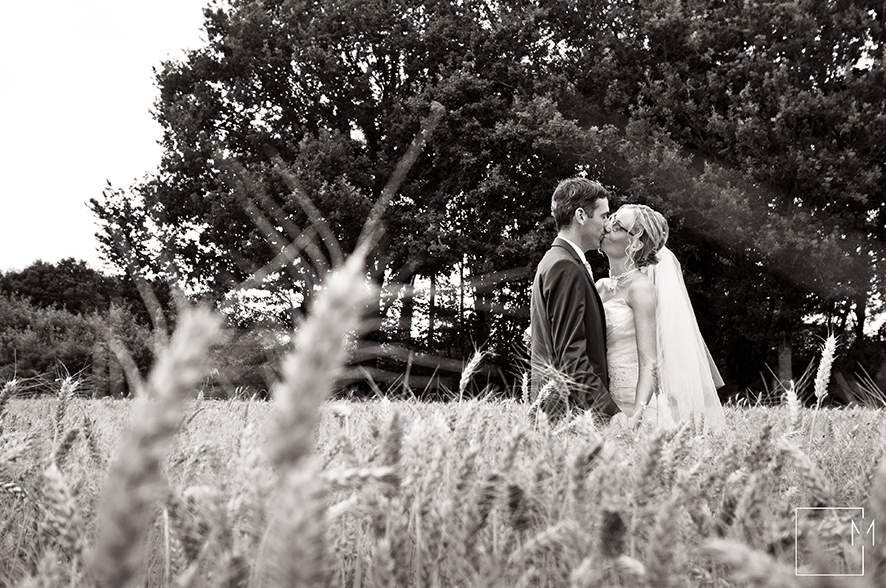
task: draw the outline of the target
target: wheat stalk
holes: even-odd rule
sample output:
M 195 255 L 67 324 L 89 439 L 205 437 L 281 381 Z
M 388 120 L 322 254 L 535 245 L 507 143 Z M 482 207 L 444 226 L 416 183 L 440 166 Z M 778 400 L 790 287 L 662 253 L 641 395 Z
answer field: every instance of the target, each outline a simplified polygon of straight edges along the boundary
M 777 445 L 779 449 L 789 455 L 807 483 L 812 494 L 813 506 L 829 506 L 832 501 L 833 494 L 831 489 L 831 485 L 826 476 L 807 454 L 798 447 L 783 439 L 780 439 Z
M 461 375 L 459 383 L 459 401 L 463 400 L 467 388 L 472 378 L 478 370 L 480 364 L 488 352 L 478 350 L 473 355 L 466 366 Z
M 351 256 L 341 268 L 329 275 L 323 289 L 315 300 L 312 312 L 296 334 L 294 349 L 287 357 L 282 368 L 283 378 L 274 388 L 275 412 L 268 442 L 270 460 L 278 468 L 281 477 L 276 499 L 276 507 L 262 560 L 270 569 L 272 580 L 280 586 L 324 584 L 329 574 L 326 558 L 324 521 L 326 517 L 325 490 L 318 475 L 314 461 L 307 459 L 313 450 L 313 438 L 319 422 L 319 407 L 331 392 L 335 378 L 345 362 L 347 341 L 360 326 L 360 318 L 371 293 L 364 276 L 365 251 L 361 250 Z
M 801 418 L 801 408 L 799 398 L 796 391 L 794 380 L 790 380 L 789 387 L 785 388 L 785 402 L 787 406 L 789 418 L 788 423 L 788 431 L 791 433 L 799 430 Z
M 766 553 L 758 551 L 740 542 L 732 540 L 712 539 L 705 544 L 704 552 L 718 562 L 730 568 L 735 579 L 740 582 L 751 584 L 755 586 L 777 588 L 787 588 L 801 586 L 794 575 L 794 570 L 780 563 Z
M 819 406 L 827 394 L 827 390 L 830 379 L 832 366 L 836 349 L 836 336 L 830 333 L 822 347 L 822 355 L 814 383 L 814 391 L 817 403 Z
M 329 275 L 323 291 L 315 299 L 312 312 L 296 334 L 293 352 L 288 355 L 282 367 L 282 380 L 274 386 L 275 415 L 268 441 L 269 457 L 278 468 L 289 470 L 312 451 L 313 435 L 319 421 L 319 406 L 331 394 L 332 386 L 346 359 L 345 345 L 349 336 L 358 329 L 364 304 L 370 299 L 370 291 L 363 276 L 364 260 L 362 253 L 354 253 L 340 270 Z
M 89 560 L 89 571 L 99 586 L 126 587 L 136 575 L 142 556 L 139 547 L 146 533 L 154 511 L 154 504 L 162 496 L 164 484 L 161 468 L 161 462 L 179 423 L 187 396 L 200 381 L 206 369 L 208 350 L 219 337 L 221 320 L 206 309 L 184 311 L 170 343 L 163 351 L 150 375 L 148 387 L 155 400 L 142 400 L 136 409 L 138 415 L 124 440 L 118 457 L 111 468 L 99 505 L 97 542 Z

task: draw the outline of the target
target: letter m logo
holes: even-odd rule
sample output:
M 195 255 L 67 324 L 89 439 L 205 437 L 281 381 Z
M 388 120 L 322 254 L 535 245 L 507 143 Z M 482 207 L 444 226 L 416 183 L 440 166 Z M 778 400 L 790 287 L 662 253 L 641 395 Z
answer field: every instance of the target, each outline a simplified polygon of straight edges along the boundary
M 871 519 L 869 524 L 863 518 L 860 522 L 853 519 L 851 521 L 851 545 L 855 545 L 857 535 L 858 537 L 858 541 L 865 545 L 864 538 L 868 536 L 870 537 L 870 546 L 874 547 L 876 543 L 875 520 Z

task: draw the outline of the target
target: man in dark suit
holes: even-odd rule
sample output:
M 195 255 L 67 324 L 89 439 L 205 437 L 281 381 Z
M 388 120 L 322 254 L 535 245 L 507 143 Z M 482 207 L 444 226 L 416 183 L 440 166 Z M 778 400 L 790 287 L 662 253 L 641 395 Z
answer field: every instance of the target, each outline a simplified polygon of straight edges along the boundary
M 532 391 L 535 399 L 543 386 L 558 372 L 569 379 L 570 404 L 585 409 L 593 409 L 610 417 L 620 411 L 609 394 L 606 355 L 606 326 L 603 306 L 595 287 L 591 269 L 585 258 L 585 251 L 598 249 L 604 233 L 604 223 L 609 213 L 608 192 L 597 182 L 582 178 L 571 178 L 561 182 L 554 191 L 551 207 L 559 234 L 538 266 L 531 293 L 531 347 Z

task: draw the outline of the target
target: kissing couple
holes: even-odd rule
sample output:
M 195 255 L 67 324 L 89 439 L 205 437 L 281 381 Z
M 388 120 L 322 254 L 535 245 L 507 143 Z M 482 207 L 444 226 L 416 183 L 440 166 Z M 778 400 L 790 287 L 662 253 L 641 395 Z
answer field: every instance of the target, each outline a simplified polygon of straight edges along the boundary
M 677 258 L 665 246 L 669 232 L 667 222 L 661 214 L 644 205 L 624 205 L 610 215 L 608 191 L 598 182 L 579 177 L 561 181 L 553 193 L 551 208 L 558 233 L 552 245 L 539 264 L 532 287 L 530 316 L 531 388 L 534 399 L 553 378 L 565 378 L 569 383 L 569 404 L 612 417 L 612 423 L 673 427 L 689 418 L 706 430 L 720 431 L 726 427 L 724 414 L 716 389 L 724 384 L 700 333 Z M 595 281 L 584 252 L 597 249 L 603 252 L 609 260 L 609 277 Z

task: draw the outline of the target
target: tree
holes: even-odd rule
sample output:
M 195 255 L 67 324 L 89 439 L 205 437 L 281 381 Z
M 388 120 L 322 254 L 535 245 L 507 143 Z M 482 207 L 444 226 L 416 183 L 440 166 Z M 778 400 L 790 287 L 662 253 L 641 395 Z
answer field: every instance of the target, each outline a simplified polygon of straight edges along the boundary
M 532 3 L 342 2 L 234 2 L 231 9 L 206 10 L 207 46 L 190 54 L 184 63 L 168 62 L 158 74 L 157 118 L 164 127 L 164 157 L 156 177 L 136 188 L 130 203 L 112 190 L 92 206 L 106 224 L 105 242 L 110 251 L 124 233 L 129 250 L 145 250 L 152 233 L 181 274 L 217 297 L 279 255 L 283 245 L 267 238 L 289 226 L 292 237 L 319 221 L 327 225 L 344 251 L 351 250 L 370 206 L 377 201 L 389 176 L 435 100 L 446 108 L 446 114 L 385 215 L 388 247 L 375 273 L 408 281 L 412 275 L 443 276 L 465 259 L 473 276 L 515 267 L 529 268 L 540 242 L 523 238 L 537 231 L 538 209 L 545 209 L 557 177 L 573 174 L 589 149 L 580 128 L 559 114 L 554 97 L 566 83 L 555 69 L 546 12 Z M 334 253 L 322 246 L 298 262 L 291 284 L 308 299 L 311 265 L 327 266 Z M 479 344 L 490 337 L 489 310 L 497 306 L 486 288 L 479 288 Z M 289 174 L 318 210 L 313 219 L 281 174 Z M 256 222 L 259 210 L 274 225 L 263 232 Z M 162 272 L 157 263 L 143 259 L 138 262 Z
M 836 319 L 836 328 L 843 330 L 850 307 L 855 314 L 854 340 L 862 343 L 869 298 L 885 259 L 882 214 L 886 199 L 883 185 L 886 98 L 882 53 L 875 48 L 883 42 L 883 6 L 850 2 L 836 4 L 813 0 L 796 4 L 778 0 L 750 5 L 690 3 L 656 21 L 652 31 L 663 35 L 645 87 L 640 92 L 641 115 L 668 130 L 670 136 L 699 159 L 730 169 L 731 184 L 741 189 L 755 214 L 741 224 L 753 238 L 753 256 L 760 260 L 766 275 L 757 279 L 774 305 L 762 310 L 769 324 L 762 332 L 802 339 L 803 316 L 816 311 Z M 748 280 L 764 273 L 749 266 Z M 704 272 L 718 273 L 707 265 Z
M 0 275 L 0 292 L 26 299 L 36 306 L 44 308 L 56 307 L 80 315 L 107 309 L 110 293 L 113 288 L 111 280 L 91 268 L 83 261 L 67 258 L 53 264 L 38 260 L 21 271 L 12 271 Z
M 74 315 L 99 314 L 106 313 L 112 304 L 125 307 L 142 326 L 149 326 L 152 322 L 151 311 L 133 275 L 125 274 L 120 276 L 106 275 L 90 268 L 84 261 L 67 258 L 53 264 L 39 260 L 20 271 L 12 271 L 0 275 L 0 293 L 22 299 L 39 308 L 54 308 L 64 310 Z M 150 290 L 150 296 L 167 314 L 166 319 L 172 319 L 170 313 L 175 311 L 170 307 L 171 289 L 165 281 L 155 279 L 145 282 L 144 287 Z
M 460 312 L 458 328 L 477 343 L 492 345 L 505 367 L 525 319 L 531 271 L 554 235 L 549 219 L 550 194 L 559 179 L 582 172 L 601 180 L 620 197 L 647 203 L 667 214 L 702 326 L 728 376 L 746 386 L 772 357 L 774 340 L 808 341 L 806 318 L 817 311 L 838 322 L 855 312 L 855 338 L 861 341 L 870 294 L 882 289 L 883 243 L 884 64 L 882 7 L 871 3 L 769 0 L 751 5 L 702 0 L 681 3 L 526 0 L 426 1 L 282 0 L 259 3 L 235 0 L 227 8 L 215 3 L 205 11 L 206 45 L 179 62 L 167 61 L 157 73 L 156 117 L 164 129 L 164 156 L 156 176 L 125 193 L 111 189 L 92 205 L 103 225 L 108 258 L 152 275 L 173 274 L 217 300 L 249 276 L 262 273 L 307 305 L 320 273 L 354 245 L 370 208 L 378 202 L 393 171 L 435 102 L 446 111 L 385 213 L 386 240 L 376 253 L 373 276 L 387 285 L 412 283 L 417 275 L 434 281 L 462 270 L 473 289 L 474 312 Z M 410 324 L 414 305 L 402 304 L 400 325 Z M 301 244 L 295 253 L 285 247 L 293 238 Z

